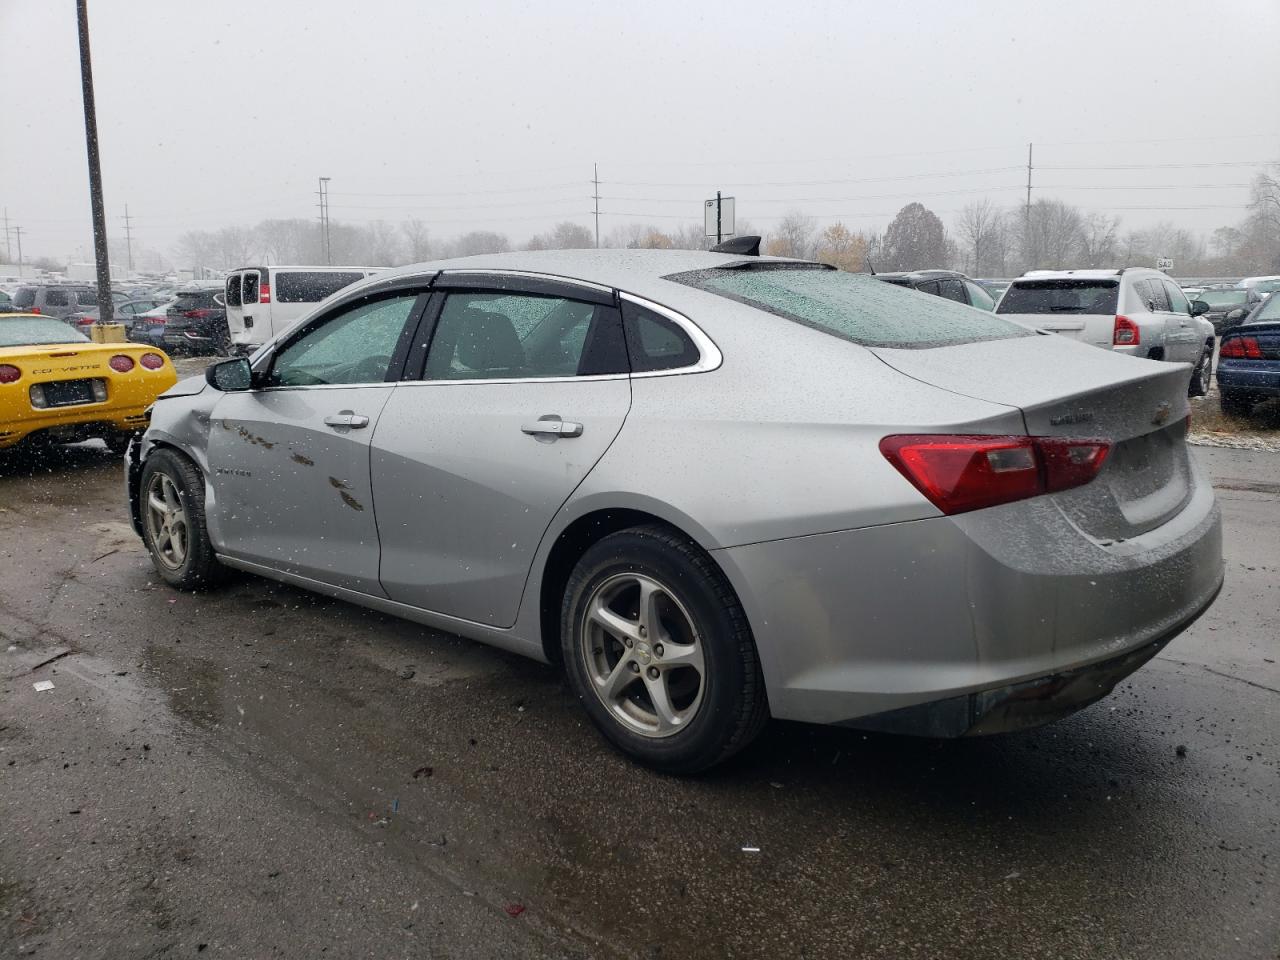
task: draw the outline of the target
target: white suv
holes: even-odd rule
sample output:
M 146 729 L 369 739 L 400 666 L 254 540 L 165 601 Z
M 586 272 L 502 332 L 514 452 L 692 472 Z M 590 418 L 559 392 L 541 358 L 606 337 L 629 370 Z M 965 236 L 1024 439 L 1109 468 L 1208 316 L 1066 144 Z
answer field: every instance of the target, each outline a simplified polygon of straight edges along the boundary
M 1012 282 L 997 306 L 996 313 L 1033 327 L 1081 340 L 1099 347 L 1141 357 L 1194 365 L 1188 393 L 1196 397 L 1207 392 L 1211 378 L 1214 337 L 1213 325 L 1200 317 L 1209 307 L 1201 301 L 1189 301 L 1178 286 L 1163 273 L 1148 268 L 1125 268 L 1116 270 L 1031 271 Z

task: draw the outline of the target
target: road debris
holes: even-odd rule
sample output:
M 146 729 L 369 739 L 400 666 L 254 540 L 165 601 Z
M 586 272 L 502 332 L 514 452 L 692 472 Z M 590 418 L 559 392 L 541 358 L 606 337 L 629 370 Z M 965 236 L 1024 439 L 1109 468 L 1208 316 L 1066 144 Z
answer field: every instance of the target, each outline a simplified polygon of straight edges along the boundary
M 33 689 L 37 692 L 43 692 L 54 689 L 54 682 L 47 680 L 33 682 Z
M 507 915 L 513 918 L 518 917 L 525 912 L 526 908 L 523 904 L 517 903 L 506 903 L 503 908 Z

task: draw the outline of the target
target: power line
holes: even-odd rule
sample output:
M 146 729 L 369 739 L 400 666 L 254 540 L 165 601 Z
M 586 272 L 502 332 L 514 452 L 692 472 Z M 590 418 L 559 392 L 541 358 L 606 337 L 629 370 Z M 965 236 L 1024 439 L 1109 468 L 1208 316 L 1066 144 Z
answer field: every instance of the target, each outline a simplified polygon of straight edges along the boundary
M 863 183 L 893 182 L 1004 173 L 1021 170 L 1022 166 L 1007 166 L 994 168 L 869 178 L 846 178 L 817 180 L 763 181 L 749 182 L 730 180 L 734 187 L 803 186 L 837 185 Z M 698 187 L 705 187 L 705 183 L 695 182 L 612 181 L 604 181 L 605 185 L 616 186 Z

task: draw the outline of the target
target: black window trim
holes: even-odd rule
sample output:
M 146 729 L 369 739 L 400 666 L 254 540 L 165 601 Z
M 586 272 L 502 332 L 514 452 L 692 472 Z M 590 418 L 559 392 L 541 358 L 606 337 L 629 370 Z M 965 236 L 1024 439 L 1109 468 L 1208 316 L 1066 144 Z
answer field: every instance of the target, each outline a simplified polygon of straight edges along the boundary
M 399 382 L 424 313 L 432 299 L 428 281 L 424 283 L 421 277 L 416 277 L 417 283 L 396 288 L 365 291 L 333 305 L 285 338 L 271 343 L 270 348 L 255 359 L 253 373 L 254 389 L 263 391 L 333 389 L 392 386 Z M 413 294 L 416 298 L 405 321 L 383 381 L 354 384 L 314 384 L 292 385 L 270 384 L 270 376 L 278 354 L 303 337 L 338 316 L 365 304 L 408 296 Z
M 433 286 L 431 301 L 421 319 L 401 376 L 401 382 L 421 386 L 540 383 L 555 382 L 583 382 L 624 379 L 636 375 L 628 371 L 605 374 L 507 378 L 425 379 L 426 360 L 434 343 L 437 324 L 449 295 L 472 293 L 502 293 L 568 300 L 620 311 L 612 288 L 545 275 L 497 271 L 452 271 L 440 274 Z

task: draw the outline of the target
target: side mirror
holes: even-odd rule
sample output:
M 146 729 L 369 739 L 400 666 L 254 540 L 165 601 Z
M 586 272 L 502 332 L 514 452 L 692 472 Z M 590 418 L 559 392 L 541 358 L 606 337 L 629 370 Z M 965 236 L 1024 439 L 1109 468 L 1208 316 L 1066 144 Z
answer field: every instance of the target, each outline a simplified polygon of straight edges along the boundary
M 252 371 L 248 360 L 244 358 L 234 358 L 208 366 L 205 372 L 206 381 L 216 389 L 223 392 L 233 392 L 249 390 L 252 386 Z
M 1200 316 L 1209 311 L 1210 306 L 1207 302 L 1197 299 L 1190 302 L 1190 312 L 1192 316 Z
M 1227 313 L 1224 318 L 1227 321 L 1235 322 L 1243 320 L 1248 311 L 1247 311 L 1242 308 L 1236 308 Z

